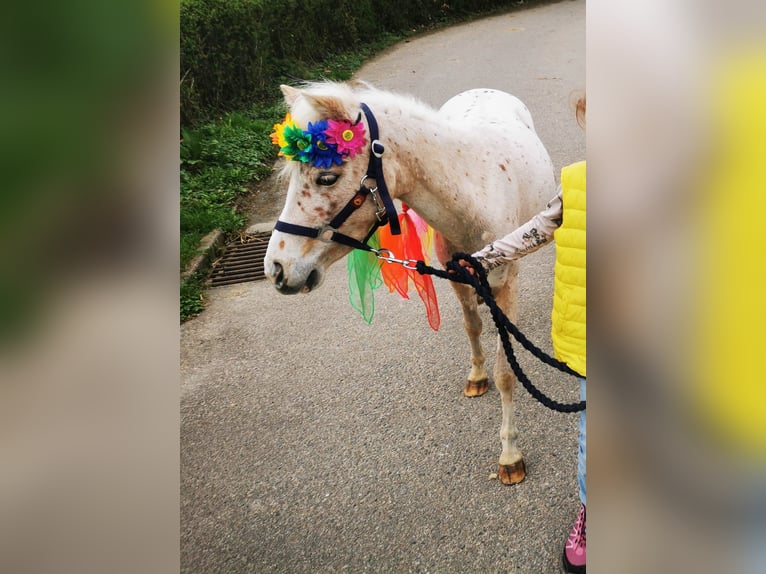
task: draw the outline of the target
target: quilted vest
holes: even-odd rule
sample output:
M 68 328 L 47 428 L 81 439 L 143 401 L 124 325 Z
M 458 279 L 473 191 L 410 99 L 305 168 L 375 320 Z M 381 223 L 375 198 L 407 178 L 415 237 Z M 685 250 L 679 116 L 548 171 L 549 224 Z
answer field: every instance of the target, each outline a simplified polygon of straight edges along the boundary
M 586 376 L 586 162 L 582 161 L 563 168 L 561 174 L 563 217 L 562 225 L 555 231 L 556 255 L 554 274 L 554 297 L 552 315 L 552 340 L 555 356 L 581 375 Z

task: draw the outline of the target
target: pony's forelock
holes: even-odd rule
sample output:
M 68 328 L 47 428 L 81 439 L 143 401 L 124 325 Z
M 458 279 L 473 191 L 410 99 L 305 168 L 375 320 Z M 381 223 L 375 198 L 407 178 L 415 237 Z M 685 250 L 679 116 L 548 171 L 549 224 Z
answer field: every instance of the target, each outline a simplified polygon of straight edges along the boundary
M 293 105 L 291 109 L 292 118 L 300 126 L 305 128 L 309 122 L 313 122 L 322 119 L 355 119 L 356 113 L 360 106 L 360 101 L 358 96 L 350 85 L 337 82 L 309 82 L 299 86 L 304 97 L 300 97 Z

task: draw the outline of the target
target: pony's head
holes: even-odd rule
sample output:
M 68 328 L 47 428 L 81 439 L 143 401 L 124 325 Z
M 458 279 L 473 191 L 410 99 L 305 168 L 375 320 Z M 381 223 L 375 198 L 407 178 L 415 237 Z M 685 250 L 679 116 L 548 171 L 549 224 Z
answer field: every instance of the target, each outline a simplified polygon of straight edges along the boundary
M 279 221 L 306 228 L 321 229 L 329 224 L 360 189 L 360 183 L 366 174 L 370 152 L 370 136 L 358 95 L 349 84 L 321 83 L 298 89 L 287 86 L 281 88 L 290 111 L 284 122 L 275 126 L 272 141 L 280 147 L 280 153 L 286 160 L 281 176 L 288 181 L 286 201 Z M 270 240 L 265 259 L 265 272 L 281 293 L 290 294 L 309 291 L 319 286 L 328 267 L 349 252 L 351 248 L 328 240 L 327 232 L 313 238 L 276 230 Z M 373 225 L 376 217 L 374 203 L 367 197 L 341 225 L 339 231 L 361 241 Z M 374 186 L 376 182 L 367 180 L 365 186 Z

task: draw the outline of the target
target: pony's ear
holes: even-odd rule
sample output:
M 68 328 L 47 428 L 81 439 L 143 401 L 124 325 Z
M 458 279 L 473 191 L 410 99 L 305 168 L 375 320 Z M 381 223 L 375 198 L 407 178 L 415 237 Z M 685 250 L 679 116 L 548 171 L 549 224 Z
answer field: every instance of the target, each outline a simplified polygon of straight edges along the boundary
M 356 79 L 350 79 L 347 83 L 354 91 L 367 90 L 374 89 L 372 85 L 368 82 L 364 80 Z
M 300 95 L 301 91 L 297 89 L 284 84 L 279 86 L 283 94 L 286 103 L 291 109 L 294 104 Z
M 285 85 L 281 85 L 280 88 L 284 96 L 285 101 L 289 108 L 293 109 L 298 100 L 302 97 L 310 107 L 314 109 L 320 117 L 336 120 L 341 120 L 347 118 L 347 113 L 341 99 L 328 95 L 313 94 L 307 91 L 295 88 Z
M 340 99 L 329 95 L 320 95 L 303 92 L 302 94 L 312 108 L 322 117 L 327 119 L 338 120 L 346 119 L 348 113 Z

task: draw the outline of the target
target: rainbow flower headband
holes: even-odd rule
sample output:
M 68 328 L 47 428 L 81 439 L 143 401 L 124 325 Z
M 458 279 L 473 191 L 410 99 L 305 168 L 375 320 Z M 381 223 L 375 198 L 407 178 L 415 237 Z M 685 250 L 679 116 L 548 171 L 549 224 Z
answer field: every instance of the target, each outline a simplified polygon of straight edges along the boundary
M 280 154 L 287 159 L 312 164 L 316 167 L 330 168 L 333 163 L 341 166 L 343 159 L 348 157 L 353 158 L 366 145 L 364 125 L 359 121 L 353 123 L 347 120 L 320 120 L 316 122 L 308 122 L 308 130 L 303 130 L 297 126 L 288 112 L 283 122 L 274 125 L 274 131 L 271 135 L 272 144 L 280 146 Z

